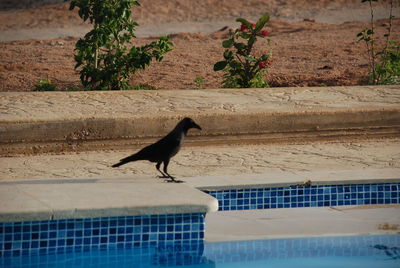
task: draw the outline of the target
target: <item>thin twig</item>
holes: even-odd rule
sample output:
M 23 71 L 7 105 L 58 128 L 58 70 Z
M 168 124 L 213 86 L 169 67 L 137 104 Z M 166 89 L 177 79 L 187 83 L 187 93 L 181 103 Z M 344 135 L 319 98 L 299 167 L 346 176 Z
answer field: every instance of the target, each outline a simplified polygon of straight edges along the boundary
M 393 0 L 390 1 L 390 6 L 389 23 L 389 27 L 387 28 L 388 32 L 386 36 L 386 42 L 384 50 L 384 58 L 386 58 L 389 45 L 391 35 L 393 19 L 393 14 L 392 16 L 393 8 Z
M 374 42 L 375 44 L 374 31 L 374 14 L 373 10 L 372 1 L 369 1 L 370 6 L 371 20 L 371 32 L 372 30 L 371 39 L 371 59 L 372 77 L 375 84 L 376 82 L 376 76 L 375 61 L 375 57 L 376 57 L 375 53 L 375 49 Z
M 236 54 L 237 59 L 239 60 L 242 65 L 244 65 L 243 61 L 240 59 L 240 57 Z

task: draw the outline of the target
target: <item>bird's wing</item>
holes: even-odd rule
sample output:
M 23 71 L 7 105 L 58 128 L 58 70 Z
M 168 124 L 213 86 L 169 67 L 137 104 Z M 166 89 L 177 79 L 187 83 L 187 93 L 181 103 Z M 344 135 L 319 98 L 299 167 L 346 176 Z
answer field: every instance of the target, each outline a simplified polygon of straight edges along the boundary
M 162 159 L 168 159 L 175 155 L 179 150 L 181 146 L 181 139 L 177 137 L 173 136 L 167 136 L 154 144 L 155 149 Z
M 157 162 L 165 160 L 170 158 L 176 154 L 179 150 L 181 141 L 178 139 L 167 136 L 153 144 L 150 145 L 145 147 L 136 154 L 137 159 L 144 160 L 148 160 L 152 162 Z

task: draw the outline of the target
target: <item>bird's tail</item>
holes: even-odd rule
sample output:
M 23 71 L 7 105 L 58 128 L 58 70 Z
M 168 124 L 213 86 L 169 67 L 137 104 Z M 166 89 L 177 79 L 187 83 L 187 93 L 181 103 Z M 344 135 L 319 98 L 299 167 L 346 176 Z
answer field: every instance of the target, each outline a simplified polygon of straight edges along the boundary
M 118 167 L 127 163 L 130 162 L 139 160 L 139 159 L 136 154 L 129 156 L 120 160 L 120 162 L 113 165 L 112 166 L 113 168 Z

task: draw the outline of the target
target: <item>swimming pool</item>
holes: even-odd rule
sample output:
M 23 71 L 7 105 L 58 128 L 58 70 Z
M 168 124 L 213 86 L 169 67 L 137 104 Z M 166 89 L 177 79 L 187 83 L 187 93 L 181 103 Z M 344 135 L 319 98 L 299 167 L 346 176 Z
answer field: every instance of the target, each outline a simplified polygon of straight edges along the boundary
M 208 243 L 204 241 L 206 211 L 188 213 L 185 209 L 182 213 L 126 216 L 110 216 L 90 218 L 49 219 L 15 221 L 14 219 L 0 223 L 0 267 L 100 267 L 116 266 L 121 267 L 146 267 L 194 265 L 198 267 L 250 267 L 250 263 L 261 267 L 275 265 L 298 264 L 299 259 L 312 267 L 313 263 L 334 263 L 348 261 L 358 263 L 366 262 L 363 268 L 376 261 L 381 262 L 378 267 L 387 267 L 383 265 L 399 264 L 399 235 L 389 236 L 369 236 L 365 238 L 342 238 L 331 244 L 327 238 L 313 239 L 274 240 L 220 243 Z M 274 187 L 240 189 L 200 189 L 218 199 L 211 198 L 216 212 L 218 200 L 219 210 L 236 210 L 261 209 L 267 213 L 267 209 L 328 206 L 382 204 L 400 204 L 400 184 L 396 182 L 377 183 L 314 185 L 305 184 Z M 344 255 L 332 255 L 333 249 L 340 251 Z M 250 257 L 265 256 L 260 259 Z
M 330 267 L 395 268 L 400 267 L 400 235 L 385 235 L 379 236 L 326 237 L 264 240 L 209 243 L 200 244 L 196 247 L 190 247 L 169 245 L 161 247 L 135 248 L 125 249 L 99 250 L 87 252 L 65 253 L 61 254 L 15 257 L 0 258 L 0 267 L 56 267 L 144 267 L 205 267 L 267 267 L 271 268 L 302 267 L 313 268 Z

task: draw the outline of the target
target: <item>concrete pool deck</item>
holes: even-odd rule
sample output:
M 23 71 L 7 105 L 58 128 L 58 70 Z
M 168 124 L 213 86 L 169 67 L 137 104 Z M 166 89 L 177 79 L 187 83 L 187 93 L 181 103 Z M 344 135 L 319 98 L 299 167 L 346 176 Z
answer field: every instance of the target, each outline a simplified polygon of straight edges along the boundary
M 400 138 L 393 139 L 378 139 L 357 141 L 349 140 L 322 142 L 309 142 L 299 141 L 295 143 L 249 144 L 202 146 L 196 146 L 184 145 L 182 149 L 171 161 L 169 168 L 169 173 L 180 179 L 203 176 L 217 176 L 222 180 L 225 175 L 241 180 L 240 175 L 275 173 L 287 172 L 292 173 L 307 171 L 315 172 L 320 171 L 377 169 L 400 168 Z M 127 177 L 133 180 L 147 178 L 151 180 L 159 175 L 154 164 L 146 161 L 139 161 L 116 168 L 110 167 L 122 158 L 133 153 L 140 148 L 132 146 L 124 150 L 112 151 L 97 151 L 73 153 L 46 154 L 34 155 L 22 155 L 11 157 L 0 157 L 0 181 L 9 180 L 58 178 L 62 179 L 83 178 L 114 178 Z M 216 185 L 220 184 L 211 178 L 210 181 Z

